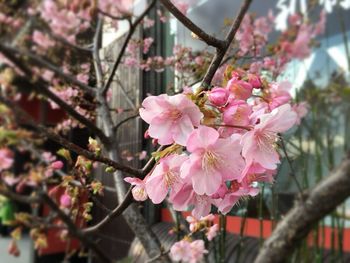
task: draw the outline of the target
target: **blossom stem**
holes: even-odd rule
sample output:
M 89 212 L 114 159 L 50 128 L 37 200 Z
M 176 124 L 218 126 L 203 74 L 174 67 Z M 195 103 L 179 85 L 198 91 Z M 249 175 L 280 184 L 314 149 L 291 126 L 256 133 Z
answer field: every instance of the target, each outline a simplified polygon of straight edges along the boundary
M 284 144 L 284 139 L 281 137 L 280 136 L 281 146 L 282 150 L 288 163 L 290 167 L 291 172 L 290 174 L 295 182 L 296 185 L 301 196 L 303 196 L 303 190 L 298 180 L 297 181 L 295 170 L 292 164 L 292 162 L 287 152 L 285 142 Z
M 233 125 L 223 124 L 213 124 L 215 125 L 210 125 L 208 126 L 221 127 L 227 127 L 232 128 L 243 129 L 248 131 L 252 129 L 252 127 L 248 126 Z

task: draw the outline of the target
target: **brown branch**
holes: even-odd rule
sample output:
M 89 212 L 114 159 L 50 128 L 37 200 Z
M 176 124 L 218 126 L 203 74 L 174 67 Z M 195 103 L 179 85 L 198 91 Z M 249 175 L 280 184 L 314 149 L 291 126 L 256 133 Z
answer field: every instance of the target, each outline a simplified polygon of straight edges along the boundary
M 52 92 L 39 82 L 36 82 L 38 85 L 33 84 L 37 92 L 42 94 L 46 96 L 53 101 L 63 109 L 71 116 L 84 125 L 93 133 L 104 143 L 108 143 L 109 142 L 109 138 L 105 135 L 103 131 L 97 127 L 94 123 L 82 115 L 80 114 L 72 107 Z
M 122 20 L 129 19 L 131 16 L 131 14 L 127 15 L 119 16 L 115 16 L 104 11 L 99 8 L 96 10 L 101 14 L 114 20 Z
M 122 47 L 114 64 L 111 72 L 102 90 L 102 94 L 105 96 L 113 80 L 115 74 L 121 61 L 126 49 L 129 42 L 138 25 L 140 24 L 143 19 L 149 12 L 154 6 L 156 2 L 156 0 L 152 0 L 152 1 L 140 16 L 136 19 L 134 23 L 131 23 L 129 19 L 130 24 L 130 28 Z
M 72 75 L 65 73 L 59 68 L 55 65 L 50 62 L 31 52 L 21 50 L 7 46 L 4 45 L 0 43 L 0 51 L 4 53 L 11 53 L 20 57 L 25 58 L 29 58 L 32 62 L 40 67 L 43 67 L 53 72 L 64 80 L 70 83 L 75 85 L 80 88 L 84 91 L 93 96 L 95 93 L 95 89 L 83 83 L 77 79 Z
M 120 215 L 126 210 L 133 201 L 132 192 L 132 188 L 131 186 L 125 196 L 124 200 L 115 208 L 105 217 L 99 222 L 93 226 L 83 229 L 83 232 L 87 234 L 91 234 L 96 232 L 111 221 L 111 220 Z
M 56 203 L 45 193 L 40 193 L 40 196 L 43 200 L 58 216 L 66 225 L 68 228 L 69 233 L 79 239 L 84 245 L 88 247 L 104 262 L 112 262 L 105 254 L 96 244 L 96 243 L 83 233 L 81 229 L 79 229 L 68 215 L 62 211 Z
M 167 10 L 171 13 L 187 28 L 207 44 L 207 45 L 215 47 L 219 49 L 220 49 L 224 48 L 225 42 L 214 37 L 210 35 L 205 32 L 195 24 L 178 9 L 171 1 L 167 0 L 160 0 L 161 3 L 165 6 Z
M 227 51 L 233 40 L 235 35 L 238 30 L 243 19 L 245 15 L 248 10 L 252 0 L 244 0 L 244 1 L 228 33 L 225 39 L 224 44 L 221 48 L 217 48 L 216 53 L 207 71 L 201 84 L 202 88 L 208 89 L 210 88 L 211 82 L 217 70 L 220 66 L 223 59 Z
M 26 83 L 31 89 L 47 97 L 53 101 L 63 109 L 71 116 L 84 125 L 93 133 L 98 136 L 101 141 L 108 144 L 110 139 L 91 121 L 84 116 L 79 113 L 71 106 L 61 99 L 48 89 L 46 81 L 41 78 L 32 81 L 32 71 L 16 56 L 12 52 L 8 52 L 8 50 L 1 48 L 3 47 L 0 43 L 0 51 L 10 60 L 27 76 Z M 22 78 L 19 75 L 18 78 Z
M 255 263 L 268 263 L 287 262 L 289 256 L 300 241 L 304 239 L 318 221 L 331 212 L 347 198 L 350 194 L 350 157 L 347 157 L 340 165 L 323 180 L 305 195 L 305 199 L 296 203 L 292 209 L 287 214 L 278 224 L 270 237 L 266 240 L 255 261 Z
M 93 41 L 93 48 L 92 52 L 93 56 L 93 62 L 95 70 L 97 81 L 97 86 L 102 87 L 103 85 L 103 73 L 101 61 L 99 54 L 99 50 L 101 45 L 101 38 L 103 23 L 103 19 L 99 17 L 97 20 L 96 30 Z
M 13 200 L 23 203 L 31 204 L 36 203 L 41 203 L 45 202 L 57 215 L 66 225 L 68 229 L 69 233 L 77 238 L 86 246 L 93 250 L 96 255 L 104 262 L 111 262 L 111 260 L 107 257 L 105 255 L 95 243 L 86 235 L 78 228 L 68 215 L 64 213 L 54 201 L 45 193 L 41 193 L 36 196 L 25 196 L 17 194 L 1 186 L 0 190 L 0 194 L 1 194 Z M 60 226 L 55 226 L 58 227 Z
M 138 112 L 137 114 L 132 115 L 122 120 L 113 128 L 114 132 L 115 132 L 124 124 L 131 120 L 135 119 L 135 118 L 139 117 L 139 116 Z
M 0 96 L 0 102 L 4 104 L 13 111 L 13 112 L 18 119 L 31 126 L 38 131 L 43 135 L 52 140 L 56 142 L 69 150 L 70 150 L 91 160 L 103 163 L 116 169 L 138 177 L 142 177 L 145 173 L 141 170 L 137 169 L 124 165 L 102 156 L 97 155 L 94 153 L 84 149 L 77 145 L 71 142 L 57 134 L 51 131 L 44 126 L 36 123 L 31 116 L 24 111 L 18 106 L 12 102 Z
M 8 198 L 18 202 L 27 204 L 40 203 L 41 199 L 37 196 L 27 196 L 18 194 L 8 189 L 4 186 L 0 186 L 0 194 L 7 197 Z M 2 179 L 1 181 L 3 181 Z

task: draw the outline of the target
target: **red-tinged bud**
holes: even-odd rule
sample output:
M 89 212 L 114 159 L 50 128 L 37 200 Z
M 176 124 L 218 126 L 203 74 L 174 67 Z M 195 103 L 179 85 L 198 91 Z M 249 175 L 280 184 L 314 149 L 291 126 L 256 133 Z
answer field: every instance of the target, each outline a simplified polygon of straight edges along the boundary
M 252 86 L 254 88 L 258 89 L 262 87 L 262 82 L 259 76 L 252 74 L 248 74 L 248 81 Z
M 56 161 L 52 163 L 51 164 L 51 168 L 55 170 L 59 170 L 63 168 L 64 165 L 62 161 Z
M 215 87 L 209 92 L 208 97 L 208 98 L 211 103 L 212 104 L 219 107 L 225 106 L 228 100 L 229 96 L 229 92 L 227 89 L 219 87 Z
M 68 194 L 64 193 L 60 198 L 60 206 L 65 208 L 69 208 L 71 206 L 72 202 L 71 203 L 71 198 Z
M 144 139 L 149 139 L 150 138 L 149 131 L 148 129 L 147 129 L 144 134 Z
M 18 193 L 22 193 L 24 190 L 26 186 L 26 184 L 24 180 L 23 180 L 19 182 L 16 187 L 16 192 Z
M 158 139 L 152 139 L 152 145 L 154 146 L 158 145 Z
M 20 250 L 18 248 L 17 244 L 15 240 L 11 240 L 11 241 L 8 247 L 8 252 L 9 254 L 14 256 L 16 257 L 20 256 Z

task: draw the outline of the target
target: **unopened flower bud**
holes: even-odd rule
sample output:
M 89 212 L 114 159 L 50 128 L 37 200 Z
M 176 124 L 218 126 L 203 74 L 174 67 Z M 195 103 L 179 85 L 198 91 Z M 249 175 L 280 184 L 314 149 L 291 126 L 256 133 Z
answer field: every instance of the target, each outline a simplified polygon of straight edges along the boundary
M 52 163 L 51 164 L 51 168 L 55 170 L 59 170 L 63 168 L 64 165 L 62 161 L 56 161 Z
M 72 202 L 71 201 L 71 197 L 66 193 L 64 193 L 60 198 L 60 206 L 65 208 L 69 208 L 70 207 Z
M 227 102 L 229 96 L 229 92 L 227 89 L 219 87 L 215 87 L 209 92 L 208 97 L 210 102 L 214 105 L 220 107 L 224 106 Z

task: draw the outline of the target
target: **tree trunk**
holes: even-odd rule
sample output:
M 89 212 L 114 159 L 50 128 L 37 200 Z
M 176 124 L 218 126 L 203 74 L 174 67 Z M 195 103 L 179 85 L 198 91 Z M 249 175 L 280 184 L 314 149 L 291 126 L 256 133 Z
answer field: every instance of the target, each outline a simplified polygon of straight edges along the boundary
M 293 252 L 295 248 L 308 234 L 312 228 L 318 221 L 331 212 L 347 198 L 350 194 L 350 160 L 349 157 L 338 166 L 336 170 L 323 180 L 304 196 L 303 200 L 299 200 L 287 214 L 278 224 L 271 237 L 266 240 L 255 261 L 255 263 L 268 263 L 287 262 L 287 258 Z

